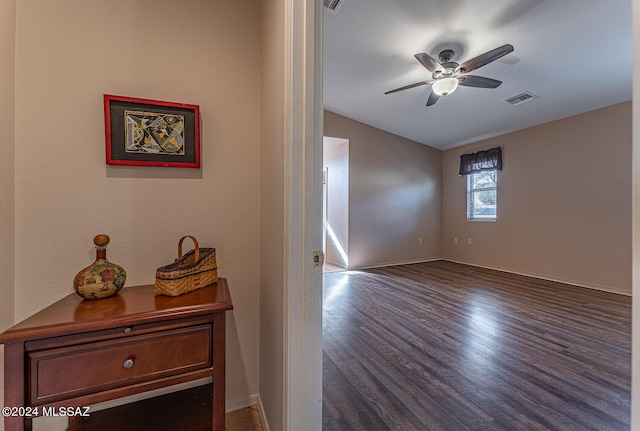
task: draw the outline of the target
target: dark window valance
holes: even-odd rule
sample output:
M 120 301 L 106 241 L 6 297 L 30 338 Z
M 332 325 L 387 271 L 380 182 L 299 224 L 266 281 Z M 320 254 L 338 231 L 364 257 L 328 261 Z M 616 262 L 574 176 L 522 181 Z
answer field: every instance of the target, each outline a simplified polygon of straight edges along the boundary
M 494 148 L 470 154 L 464 154 L 460 156 L 460 166 L 459 175 L 467 175 L 486 170 L 502 170 L 502 152 L 500 147 Z

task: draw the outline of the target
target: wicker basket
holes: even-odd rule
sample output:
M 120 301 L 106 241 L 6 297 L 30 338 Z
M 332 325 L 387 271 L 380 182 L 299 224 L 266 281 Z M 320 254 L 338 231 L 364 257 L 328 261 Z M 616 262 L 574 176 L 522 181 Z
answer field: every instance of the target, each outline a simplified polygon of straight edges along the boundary
M 180 239 L 178 246 L 178 258 L 174 263 L 158 268 L 156 272 L 155 293 L 170 296 L 176 296 L 216 283 L 218 280 L 215 248 L 199 248 L 199 244 L 195 237 L 191 236 L 185 236 Z M 185 238 L 189 238 L 194 242 L 195 248 L 182 256 L 182 245 Z

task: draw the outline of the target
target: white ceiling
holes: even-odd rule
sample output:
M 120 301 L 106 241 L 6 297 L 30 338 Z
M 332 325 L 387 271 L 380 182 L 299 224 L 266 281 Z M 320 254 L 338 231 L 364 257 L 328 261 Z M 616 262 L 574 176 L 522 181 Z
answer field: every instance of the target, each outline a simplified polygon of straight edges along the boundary
M 324 9 L 324 103 L 327 110 L 442 150 L 630 100 L 632 93 L 632 31 L 631 0 L 343 0 L 335 14 Z M 415 59 L 414 54 L 424 52 L 436 59 L 442 49 L 455 49 L 454 60 L 460 63 L 506 43 L 514 45 L 514 52 L 470 73 L 504 81 L 497 89 L 461 87 L 432 106 L 425 106 L 432 87 L 425 85 L 388 95 L 386 91 L 428 79 L 432 75 Z M 541 99 L 514 107 L 503 100 L 528 90 Z

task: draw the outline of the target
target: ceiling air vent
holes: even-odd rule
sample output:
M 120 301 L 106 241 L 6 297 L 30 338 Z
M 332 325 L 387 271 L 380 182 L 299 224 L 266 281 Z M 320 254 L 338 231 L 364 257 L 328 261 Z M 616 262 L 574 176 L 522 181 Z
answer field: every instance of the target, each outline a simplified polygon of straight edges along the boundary
M 326 9 L 335 14 L 344 1 L 345 0 L 323 0 L 324 6 Z
M 539 97 L 527 91 L 516 95 L 506 99 L 503 101 L 507 102 L 513 106 L 519 106 L 526 103 L 539 99 Z

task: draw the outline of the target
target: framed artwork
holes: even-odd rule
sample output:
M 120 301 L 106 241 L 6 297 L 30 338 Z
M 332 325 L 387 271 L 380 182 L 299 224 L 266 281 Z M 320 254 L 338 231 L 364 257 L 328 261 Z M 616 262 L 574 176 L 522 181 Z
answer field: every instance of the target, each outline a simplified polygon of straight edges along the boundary
M 200 168 L 200 139 L 199 106 L 180 103 L 175 103 L 104 94 L 104 105 L 106 148 L 106 164 L 111 165 L 179 167 Z

